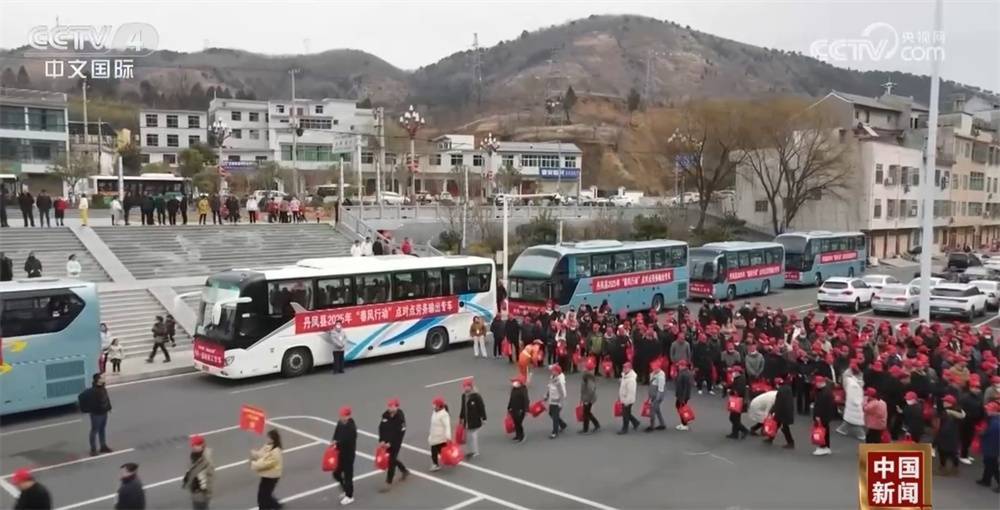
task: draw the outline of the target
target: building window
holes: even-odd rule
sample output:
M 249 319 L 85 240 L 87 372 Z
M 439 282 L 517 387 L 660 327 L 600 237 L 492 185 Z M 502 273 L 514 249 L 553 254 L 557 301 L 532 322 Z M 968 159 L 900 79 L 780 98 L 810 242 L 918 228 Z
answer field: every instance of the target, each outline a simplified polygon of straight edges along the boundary
M 32 145 L 32 156 L 33 160 L 38 161 L 48 161 L 52 159 L 52 150 L 51 146 L 47 145 Z
M 163 157 L 163 162 L 170 165 L 175 165 L 177 162 L 177 158 L 176 154 L 164 154 Z
M 887 208 L 886 219 L 896 218 L 896 213 L 897 201 L 893 199 L 887 199 Z
M 250 129 L 249 131 L 248 129 L 249 139 L 254 140 L 259 140 L 260 138 L 260 131 L 256 129 Z
M 983 204 L 976 202 L 972 202 L 968 204 L 968 212 L 970 216 L 981 216 L 983 212 Z
M 227 160 L 231 162 L 237 162 L 241 161 L 241 159 L 240 155 L 227 155 Z
M 190 115 L 187 120 L 188 124 L 188 128 L 192 128 L 195 129 L 200 128 L 200 120 L 199 116 L 194 115 Z
M 282 114 L 286 113 L 285 112 L 285 106 L 280 104 L 275 106 L 277 113 Z
M 154 114 L 145 114 L 145 127 L 158 127 L 158 115 Z
M 910 174 L 911 178 L 911 186 L 919 186 L 920 180 L 920 170 L 917 168 L 911 168 Z
M 483 156 L 480 154 L 474 154 L 473 157 L 473 166 L 476 167 L 482 167 L 483 165 Z
M 545 168 L 558 168 L 560 164 L 558 155 L 541 155 L 539 158 L 539 163 L 537 166 Z
M 435 153 L 430 155 L 430 165 L 433 166 L 440 166 L 441 164 L 442 158 L 441 154 L 437 153 Z
M 242 130 L 240 129 L 233 129 L 232 128 L 231 133 L 232 138 L 237 139 L 242 139 Z
M 384 154 L 385 164 L 388 165 L 395 165 L 397 162 L 397 155 L 394 153 L 387 152 Z
M 970 189 L 969 188 L 969 176 L 967 175 L 962 175 L 961 181 L 962 179 L 961 189 L 966 190 Z
M 882 214 L 882 206 L 881 199 L 875 199 L 874 203 L 873 212 L 873 219 L 877 219 L 881 218 Z
M 188 138 L 188 147 L 193 146 L 199 144 L 201 140 L 199 135 L 190 135 Z
M 304 129 L 322 129 L 327 130 L 331 129 L 331 121 L 328 119 L 311 119 L 307 118 L 305 119 L 300 119 L 299 122 L 300 127 Z
M 972 143 L 971 142 L 967 142 L 963 144 L 964 146 L 964 154 L 965 158 L 970 158 L 971 156 Z
M 917 200 L 908 200 L 908 211 L 907 216 L 912 218 L 917 217 L 919 209 Z
M 576 156 L 567 156 L 563 159 L 565 160 L 564 167 L 567 168 L 576 168 L 577 164 L 576 160 Z
M 242 117 L 241 112 L 237 111 L 232 111 L 231 114 L 231 120 L 234 121 L 241 121 Z
M 169 128 L 177 128 L 179 127 L 178 120 L 178 116 L 176 115 L 167 115 L 166 118 L 166 126 Z
M 522 167 L 539 167 L 539 155 L 527 154 L 525 155 L 521 155 L 520 161 Z
M 157 147 L 158 145 L 158 135 L 156 134 L 147 134 L 146 137 L 146 146 L 151 147 Z
M 453 166 L 459 166 L 463 165 L 463 163 L 464 159 L 462 154 L 451 154 L 450 157 L 450 165 Z
M 140 162 L 143 164 L 148 164 L 150 161 L 150 157 L 148 153 L 141 153 L 140 156 Z
M 374 154 L 371 152 L 362 152 L 361 155 L 361 163 L 364 164 L 373 164 L 374 160 Z
M 514 155 L 512 154 L 505 154 L 501 156 L 502 162 L 502 166 L 507 167 L 509 167 L 507 166 L 513 167 L 514 163 Z
M 248 112 L 248 121 L 253 122 L 258 122 L 259 120 L 259 113 L 257 112 Z
M 984 182 L 985 174 L 981 172 L 971 172 L 969 178 L 969 189 L 976 191 L 984 191 Z
M 884 176 L 883 168 L 883 164 L 875 164 L 875 184 L 882 184 Z
M 301 107 L 296 107 L 296 116 L 298 116 L 300 117 L 304 115 L 304 109 Z
M 322 105 L 316 105 L 314 109 L 315 114 L 323 114 L 324 112 L 324 106 Z
M 267 160 L 267 156 L 263 156 L 257 155 L 259 156 L 255 156 L 255 161 L 259 163 L 262 162 L 266 162 Z
M 755 212 L 768 212 L 768 204 L 767 200 L 756 200 L 754 206 Z
M 179 147 L 179 136 L 175 134 L 168 134 L 167 137 L 167 146 L 170 147 Z

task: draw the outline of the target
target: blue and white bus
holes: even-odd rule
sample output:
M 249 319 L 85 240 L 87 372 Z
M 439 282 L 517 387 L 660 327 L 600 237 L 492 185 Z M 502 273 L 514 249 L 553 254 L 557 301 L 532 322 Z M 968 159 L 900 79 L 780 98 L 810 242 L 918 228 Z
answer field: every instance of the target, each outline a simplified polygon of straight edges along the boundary
M 732 300 L 739 296 L 754 294 L 768 295 L 772 290 L 783 288 L 785 284 L 784 261 L 784 248 L 780 243 L 731 241 L 711 243 L 689 250 L 689 271 L 690 277 L 689 298 L 724 298 Z
M 688 245 L 682 241 L 662 240 L 624 242 L 609 240 L 586 241 L 534 246 L 521 253 L 510 269 L 508 311 L 514 315 L 543 310 L 549 302 L 560 309 L 577 308 L 586 303 L 597 309 L 605 300 L 616 313 L 623 309 L 632 312 L 653 309 L 657 310 L 684 302 L 688 292 Z
M 860 232 L 843 232 L 811 231 L 786 233 L 776 236 L 775 242 L 782 244 L 785 250 L 785 275 L 786 285 L 819 285 L 827 278 L 833 276 L 853 277 L 864 273 L 867 259 L 866 237 Z
M 495 263 L 490 259 L 462 256 L 422 257 L 390 255 L 371 257 L 341 257 L 305 259 L 291 266 L 254 269 L 233 269 L 211 275 L 201 293 L 194 343 L 194 364 L 197 369 L 216 376 L 235 379 L 278 373 L 288 377 L 305 374 L 314 366 L 333 363 L 332 347 L 323 333 L 341 322 L 348 340 L 344 358 L 349 361 L 415 350 L 440 353 L 450 345 L 471 340 L 469 332 L 473 318 L 480 315 L 488 325 L 496 313 Z M 185 295 L 179 295 L 174 307 L 179 306 Z
M 99 328 L 100 320 L 100 306 L 95 284 L 88 282 L 50 278 L 31 279 L 0 283 L 0 386 L 0 415 L 59 406 L 75 403 L 79 393 L 89 386 L 94 373 L 98 372 L 101 344 Z

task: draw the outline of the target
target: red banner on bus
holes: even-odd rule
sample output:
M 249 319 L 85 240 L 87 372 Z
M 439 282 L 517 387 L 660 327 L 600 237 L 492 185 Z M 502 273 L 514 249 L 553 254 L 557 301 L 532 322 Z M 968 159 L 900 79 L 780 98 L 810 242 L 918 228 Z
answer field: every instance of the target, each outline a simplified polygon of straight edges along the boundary
M 727 273 L 727 280 L 731 282 L 780 274 L 783 270 L 779 264 L 765 265 L 736 269 L 730 269 Z
M 689 284 L 689 294 L 708 295 L 712 295 L 714 292 L 714 286 L 711 282 L 691 281 Z
M 856 251 L 839 251 L 835 252 L 825 253 L 820 255 L 820 263 L 833 263 L 854 260 L 858 258 L 858 255 Z
M 796 271 L 786 271 L 785 274 L 785 279 L 787 280 L 796 281 L 800 280 L 800 272 Z
M 221 369 L 224 365 L 224 357 L 225 349 L 221 346 L 215 343 L 206 341 L 197 337 L 193 343 L 193 356 L 194 360 Z
M 542 303 L 535 303 L 515 301 L 508 301 L 507 306 L 507 310 L 510 315 L 514 317 L 520 317 L 525 314 L 536 313 L 540 313 L 545 311 L 546 305 Z
M 592 281 L 592 288 L 593 292 L 603 292 L 643 286 L 660 284 L 673 282 L 674 276 L 674 269 L 662 269 L 633 274 L 602 277 L 595 277 Z
M 339 320 L 344 327 L 353 327 L 452 314 L 459 311 L 458 296 L 448 296 L 399 302 L 365 305 L 328 310 L 303 312 L 295 315 L 295 327 L 296 335 L 330 330 Z

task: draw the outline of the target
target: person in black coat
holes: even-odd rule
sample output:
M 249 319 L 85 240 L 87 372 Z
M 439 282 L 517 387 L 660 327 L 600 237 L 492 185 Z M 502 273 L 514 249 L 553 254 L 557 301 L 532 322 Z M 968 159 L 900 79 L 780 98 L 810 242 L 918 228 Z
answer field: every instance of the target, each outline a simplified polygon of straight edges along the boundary
M 12 281 L 13 277 L 13 261 L 2 252 L 0 252 L 0 281 Z
M 8 192 L 5 186 L 0 186 L 0 228 L 5 228 L 9 227 L 6 208 L 9 202 Z
M 902 423 L 903 427 L 914 443 L 921 443 L 924 432 L 925 424 L 923 414 L 923 406 L 916 393 L 911 390 L 904 395 L 905 400 L 901 408 Z
M 939 424 L 938 430 L 933 443 L 936 449 L 940 467 L 940 475 L 949 476 L 957 474 L 959 460 L 960 440 L 959 424 L 965 417 L 965 413 L 958 405 L 957 399 L 951 395 L 945 395 L 942 399 L 943 406 L 938 414 Z
M 121 467 L 120 485 L 117 494 L 117 499 L 114 510 L 144 510 L 146 502 L 143 486 L 137 472 L 139 466 L 135 463 L 125 463 Z
M 213 224 L 224 224 L 221 214 L 221 200 L 217 193 L 213 193 L 209 199 L 209 203 L 212 214 Z
M 159 225 L 163 225 L 167 223 L 166 210 L 166 200 L 162 193 L 156 195 L 153 199 L 154 206 L 156 213 L 156 223 Z
M 983 396 L 978 386 L 970 386 L 970 388 L 962 392 L 959 397 L 960 408 L 964 411 L 965 416 L 960 425 L 960 432 L 961 444 L 960 459 L 963 463 L 972 464 L 972 459 L 970 453 L 971 444 L 975 435 L 975 428 L 978 423 L 986 417 L 983 405 Z
M 678 364 L 678 375 L 674 382 L 675 388 L 675 408 L 679 410 L 683 406 L 687 404 L 691 396 L 692 388 L 694 385 L 694 377 L 688 362 L 681 360 Z M 677 426 L 677 430 L 688 430 L 687 423 L 683 421 Z
M 170 225 L 176 225 L 177 214 L 180 206 L 179 200 L 175 196 L 171 196 L 166 202 L 166 206 L 168 215 L 168 221 Z
M 467 434 L 468 453 L 466 458 L 471 458 L 479 455 L 478 442 L 478 431 L 483 425 L 487 418 L 486 413 L 485 404 L 480 394 L 475 390 L 473 378 L 467 378 L 463 383 L 463 393 L 461 397 L 459 420 L 461 424 L 465 427 Z
M 515 436 L 513 440 L 520 443 L 524 441 L 523 420 L 530 404 L 528 393 L 525 383 L 525 379 L 520 375 L 512 379 L 512 386 L 507 407 L 508 412 L 514 421 L 515 429 Z
M 33 251 L 29 253 L 24 265 L 24 270 L 26 273 L 28 278 L 38 278 L 42 276 L 42 264 L 35 256 Z
M 35 204 L 39 213 L 39 227 L 45 226 L 47 227 L 51 227 L 50 211 L 51 211 L 53 203 L 51 198 L 45 189 L 43 189 L 36 199 Z
M 784 448 L 790 449 L 794 448 L 794 441 L 789 427 L 794 423 L 795 409 L 795 404 L 792 392 L 790 381 L 776 380 L 775 383 L 779 385 L 772 411 L 775 419 L 779 424 L 786 442 Z M 771 444 L 774 440 L 769 438 L 765 440 Z
M 106 428 L 109 414 L 112 409 L 109 395 L 105 385 L 105 380 L 102 373 L 93 374 L 92 386 L 79 394 L 78 403 L 81 412 L 89 414 L 91 426 L 89 434 L 90 450 L 91 457 L 101 453 L 109 453 L 113 451 L 107 446 L 106 437 Z M 98 452 L 98 441 L 100 448 Z
M 35 480 L 31 472 L 25 468 L 21 468 L 14 472 L 11 478 L 11 483 L 19 489 L 20 493 L 14 507 L 15 510 L 51 510 L 52 506 L 51 495 L 45 486 Z
M 729 418 L 731 425 L 731 433 L 725 437 L 733 439 L 744 439 L 749 434 L 749 430 L 746 426 L 742 424 L 741 415 L 747 407 L 749 403 L 749 394 L 745 376 L 743 374 L 741 369 L 738 364 L 735 368 L 736 372 L 733 378 L 733 383 L 729 385 L 728 392 L 729 398 L 738 398 L 742 400 L 742 404 L 738 411 L 729 410 Z
M 500 314 L 494 315 L 494 317 L 490 325 L 490 331 L 493 337 L 493 356 L 496 358 L 500 358 L 502 354 L 502 341 L 505 335 L 505 326 L 504 321 L 500 318 Z
M 521 350 L 520 339 L 521 329 L 515 317 L 511 313 L 505 322 L 505 326 L 504 336 L 510 344 L 511 348 L 511 352 L 509 357 L 510 363 L 514 363 L 517 355 Z
M 387 404 L 387 410 L 383 413 L 379 427 L 379 440 L 380 446 L 386 447 L 389 454 L 389 464 L 385 484 L 379 492 L 388 492 L 391 488 L 396 469 L 401 471 L 401 480 L 405 481 L 409 474 L 408 469 L 397 459 L 406 431 L 406 422 L 404 413 L 399 407 L 400 403 L 398 398 L 391 398 Z
M 817 455 L 828 455 L 831 453 L 830 446 L 830 440 L 831 422 L 837 417 L 837 408 L 831 386 L 825 377 L 817 376 L 816 381 L 817 392 L 816 393 L 816 400 L 813 407 L 813 419 L 823 425 L 826 431 L 824 442 L 823 446 L 818 446 L 814 454 Z
M 185 192 L 181 196 L 179 203 L 179 211 L 181 215 L 182 220 L 182 224 L 186 225 L 188 223 L 188 219 L 187 215 L 189 206 L 189 201 Z
M 130 191 L 125 193 L 123 207 L 123 217 L 125 225 L 129 225 L 129 218 L 131 209 L 137 204 L 135 198 Z
M 342 506 L 353 502 L 354 487 L 353 482 L 357 440 L 357 428 L 352 416 L 352 411 L 350 407 L 345 406 L 340 409 L 340 418 L 337 423 L 332 440 L 332 445 L 336 446 L 338 451 L 338 462 L 337 469 L 333 471 L 332 476 L 341 486 L 344 492 L 344 496 L 340 502 Z
M 29 191 L 23 191 L 18 197 L 19 208 L 21 210 L 25 227 L 29 227 L 29 221 L 31 227 L 35 227 L 33 212 L 32 208 L 35 202 L 34 198 Z

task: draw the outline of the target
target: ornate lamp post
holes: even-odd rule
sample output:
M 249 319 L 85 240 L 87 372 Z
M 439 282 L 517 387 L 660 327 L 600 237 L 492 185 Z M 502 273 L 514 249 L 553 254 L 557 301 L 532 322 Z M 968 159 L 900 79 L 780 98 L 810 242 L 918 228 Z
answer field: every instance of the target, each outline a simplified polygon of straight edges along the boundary
M 408 110 L 399 117 L 399 122 L 408 134 L 410 142 L 410 150 L 408 166 L 411 174 L 409 187 L 411 194 L 413 190 L 414 180 L 413 175 L 418 172 L 418 164 L 415 157 L 415 139 L 419 129 L 425 125 L 425 118 L 410 105 Z
M 496 173 L 492 167 L 492 158 L 499 148 L 499 142 L 490 132 L 486 137 L 481 140 L 480 146 L 487 154 L 487 159 L 486 163 L 487 171 L 487 181 L 490 187 L 494 189 L 495 173 Z M 484 183 L 484 189 L 488 185 Z
M 223 189 L 224 177 L 228 174 L 223 166 L 224 161 L 223 156 L 224 141 L 230 136 L 231 131 L 227 124 L 220 119 L 216 119 L 209 128 L 209 131 L 212 136 L 213 142 L 218 151 L 218 172 L 220 180 L 219 185 L 219 191 Z

